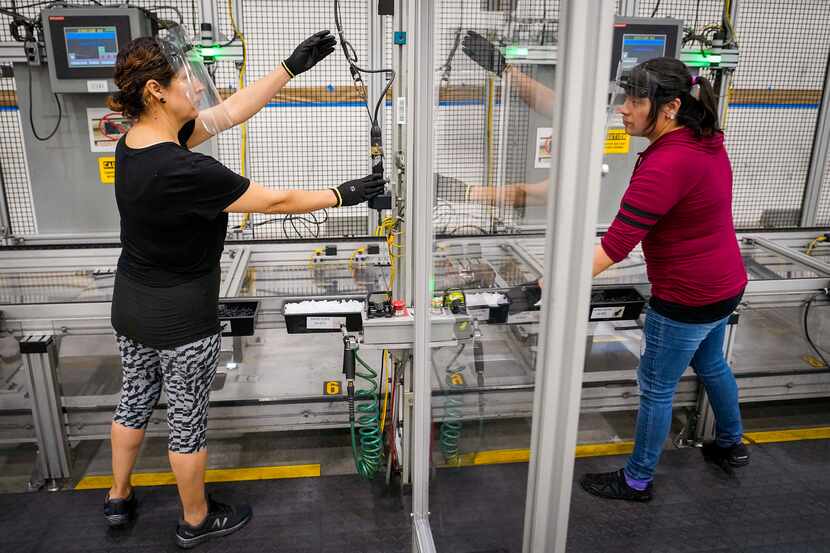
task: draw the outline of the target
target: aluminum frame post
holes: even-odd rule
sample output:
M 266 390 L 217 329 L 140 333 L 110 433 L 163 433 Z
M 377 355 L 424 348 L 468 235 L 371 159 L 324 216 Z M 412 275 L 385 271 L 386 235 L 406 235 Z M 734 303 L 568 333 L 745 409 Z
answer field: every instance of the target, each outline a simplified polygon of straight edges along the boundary
M 38 445 L 38 464 L 41 475 L 46 481 L 51 481 L 50 490 L 58 489 L 57 481 L 69 478 L 71 468 L 70 464 L 69 447 L 64 420 L 60 388 L 57 371 L 58 365 L 58 350 L 55 340 L 52 336 L 27 336 L 20 340 L 20 346 L 28 382 L 33 421 Z
M 587 323 L 573 323 L 587 320 L 605 130 L 607 93 L 615 3 L 610 0 L 591 2 L 564 0 L 560 6 L 560 41 L 553 124 L 553 142 L 561 146 L 552 161 L 550 177 L 551 186 L 547 208 L 547 238 L 545 246 L 545 281 L 543 290 L 540 349 L 537 362 L 523 547 L 524 552 L 565 553 L 581 392 L 583 377 Z
M 411 121 L 408 117 L 407 96 L 412 97 L 409 93 L 410 80 L 409 75 L 410 71 L 407 65 L 409 48 L 399 45 L 393 45 L 393 67 L 396 71 L 396 81 L 393 85 L 393 121 L 392 125 L 393 145 L 392 155 L 395 179 L 390 178 L 393 191 L 404 200 L 404 210 L 402 214 L 398 205 L 398 213 L 404 220 L 401 224 L 404 231 L 404 252 L 412 251 L 412 236 L 407 227 L 412 220 L 413 209 L 412 204 L 413 184 L 407 173 L 409 156 L 408 146 L 411 142 Z M 398 260 L 399 265 L 397 278 L 398 294 L 408 305 L 412 305 L 412 267 L 411 256 L 405 255 Z M 408 27 L 408 15 L 404 0 L 395 0 L 395 14 L 393 18 L 393 31 L 406 31 Z
M 829 52 L 826 68 L 822 100 L 818 115 L 809 168 L 802 205 L 801 227 L 813 227 L 817 225 L 817 212 L 825 170 L 830 156 L 830 54 Z
M 211 25 L 210 37 L 213 42 L 217 42 L 218 31 L 216 27 L 216 9 L 215 0 L 200 0 L 200 23 L 207 23 Z M 197 30 L 201 37 L 202 30 L 201 28 Z
M 415 309 L 415 343 L 413 351 L 413 383 L 412 458 L 413 552 L 428 553 L 436 550 L 429 522 L 429 487 L 431 411 L 431 373 L 430 367 L 431 317 L 430 306 L 431 302 L 430 277 L 432 271 L 433 227 L 432 223 L 433 195 L 433 121 L 436 102 L 433 67 L 435 2 L 431 0 L 413 0 L 408 3 L 409 41 L 407 61 L 411 71 L 407 78 L 411 102 L 408 122 L 413 139 L 407 141 L 408 177 L 417 191 L 408 203 L 413 203 L 413 250 L 414 274 L 421 278 L 413 278 L 413 305 Z

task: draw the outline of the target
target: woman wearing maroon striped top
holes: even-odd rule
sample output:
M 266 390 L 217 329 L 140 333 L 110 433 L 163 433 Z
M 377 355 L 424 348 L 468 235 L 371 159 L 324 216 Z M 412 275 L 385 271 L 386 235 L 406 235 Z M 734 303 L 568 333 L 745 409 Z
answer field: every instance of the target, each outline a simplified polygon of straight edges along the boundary
M 748 451 L 742 444 L 742 428 L 736 380 L 722 353 L 727 322 L 742 297 L 747 279 L 732 220 L 732 172 L 717 119 L 715 95 L 710 83 L 703 77 L 692 77 L 682 61 L 663 57 L 637 65 L 620 84 L 625 92 L 624 103 L 618 109 L 629 135 L 646 137 L 651 144 L 640 156 L 616 217 L 594 252 L 593 272 L 595 276 L 626 257 L 641 241 L 652 291 L 643 334 L 644 344 L 638 374 L 641 397 L 634 450 L 624 469 L 609 473 L 587 474 L 579 481 L 585 490 L 600 497 L 646 502 L 652 498 L 652 480 L 672 419 L 672 398 L 682 373 L 691 365 L 705 387 L 717 421 L 717 440 L 703 445 L 705 458 L 738 467 L 749 463 Z

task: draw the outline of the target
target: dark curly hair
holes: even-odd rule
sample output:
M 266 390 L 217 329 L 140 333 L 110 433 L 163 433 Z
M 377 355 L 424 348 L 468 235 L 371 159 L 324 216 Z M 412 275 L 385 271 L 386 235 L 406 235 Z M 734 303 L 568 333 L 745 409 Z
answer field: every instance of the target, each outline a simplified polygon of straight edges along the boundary
M 127 117 L 135 119 L 142 115 L 147 110 L 147 100 L 145 90 L 146 83 L 150 80 L 156 80 L 163 86 L 168 87 L 175 73 L 162 51 L 159 42 L 153 37 L 140 37 L 131 41 L 118 52 L 114 76 L 114 81 L 119 90 L 110 96 L 107 100 L 107 106 L 113 111 L 122 113 Z

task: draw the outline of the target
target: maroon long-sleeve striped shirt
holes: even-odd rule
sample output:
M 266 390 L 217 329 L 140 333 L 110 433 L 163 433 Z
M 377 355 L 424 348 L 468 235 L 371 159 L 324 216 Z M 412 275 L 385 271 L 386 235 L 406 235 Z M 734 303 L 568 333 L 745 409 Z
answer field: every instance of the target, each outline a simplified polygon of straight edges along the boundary
M 603 249 L 613 261 L 618 262 L 625 258 L 638 243 L 642 241 L 652 295 L 660 300 L 691 307 L 706 306 L 739 295 L 748 281 L 734 229 L 732 214 L 732 174 L 730 162 L 723 144 L 723 134 L 717 131 L 713 136 L 696 138 L 692 129 L 682 128 L 662 136 L 641 153 L 617 215 L 608 231 L 602 238 Z

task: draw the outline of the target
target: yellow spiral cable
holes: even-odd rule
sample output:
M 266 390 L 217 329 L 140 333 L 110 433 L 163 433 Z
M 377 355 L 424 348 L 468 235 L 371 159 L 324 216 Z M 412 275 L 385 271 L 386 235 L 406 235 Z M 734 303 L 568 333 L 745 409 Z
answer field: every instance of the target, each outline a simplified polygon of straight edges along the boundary
M 384 349 L 382 353 L 382 365 L 383 369 L 381 373 L 385 375 L 385 381 L 383 384 L 385 388 L 384 399 L 382 411 L 382 415 L 380 428 L 381 434 L 385 427 L 385 422 L 387 413 L 388 403 L 390 392 L 390 387 L 389 383 L 391 379 L 391 375 L 388 371 L 391 367 L 388 362 L 389 352 Z

